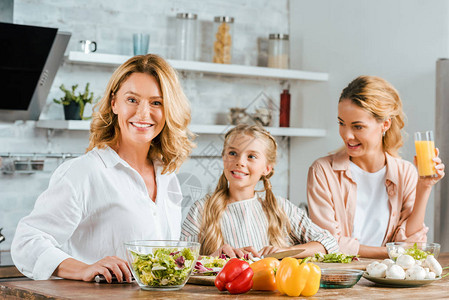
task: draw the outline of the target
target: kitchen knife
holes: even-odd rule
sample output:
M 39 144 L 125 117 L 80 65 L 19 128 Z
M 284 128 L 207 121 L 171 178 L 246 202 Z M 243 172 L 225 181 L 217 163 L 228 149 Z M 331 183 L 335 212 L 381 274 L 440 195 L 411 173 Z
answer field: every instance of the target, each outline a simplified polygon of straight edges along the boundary
M 104 276 L 100 274 L 95 276 L 94 281 L 97 283 L 107 283 L 107 282 Z M 112 275 L 112 279 L 111 283 L 119 283 L 115 275 L 113 273 Z M 124 278 L 122 283 L 128 283 Z M 134 281 L 134 278 L 132 278 L 132 281 Z
M 273 257 L 279 259 L 281 259 L 285 257 L 289 257 L 296 256 L 306 250 L 304 249 L 296 249 L 294 250 L 290 250 L 279 252 L 269 254 L 264 256 L 264 258 L 269 257 Z

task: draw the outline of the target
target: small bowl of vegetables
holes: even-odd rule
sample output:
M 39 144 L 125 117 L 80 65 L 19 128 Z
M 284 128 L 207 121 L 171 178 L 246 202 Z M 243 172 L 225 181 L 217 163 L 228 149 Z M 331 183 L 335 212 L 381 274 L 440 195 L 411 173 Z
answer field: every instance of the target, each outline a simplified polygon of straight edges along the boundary
M 351 288 L 359 281 L 363 274 L 363 270 L 349 269 L 329 268 L 325 268 L 321 270 L 320 288 L 330 288 L 334 289 L 339 288 Z
M 183 287 L 189 278 L 195 265 L 199 254 L 200 244 L 195 242 L 160 240 L 138 240 L 125 243 L 126 253 L 128 262 L 134 277 L 141 288 L 147 290 L 177 290 Z
M 440 252 L 440 244 L 436 243 L 425 243 L 415 242 L 417 243 L 409 242 L 391 242 L 386 244 L 387 251 L 389 256 L 391 260 L 396 260 L 400 255 L 405 254 L 412 256 L 416 260 L 424 260 L 428 255 L 432 255 L 437 259 Z

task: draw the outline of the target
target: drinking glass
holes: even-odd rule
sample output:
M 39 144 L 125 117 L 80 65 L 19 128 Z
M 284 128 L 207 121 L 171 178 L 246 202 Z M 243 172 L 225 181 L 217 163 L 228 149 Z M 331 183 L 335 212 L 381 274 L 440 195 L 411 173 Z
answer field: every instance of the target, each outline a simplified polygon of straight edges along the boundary
M 424 178 L 429 177 L 435 177 L 437 176 L 435 168 L 435 163 L 432 159 L 436 157 L 435 152 L 434 136 L 432 131 L 426 131 L 424 132 L 416 132 L 414 136 L 416 153 L 417 159 L 418 168 L 418 172 L 419 176 Z
M 149 34 L 141 33 L 137 33 L 133 34 L 133 43 L 134 55 L 144 55 L 148 53 L 148 51 L 150 36 Z

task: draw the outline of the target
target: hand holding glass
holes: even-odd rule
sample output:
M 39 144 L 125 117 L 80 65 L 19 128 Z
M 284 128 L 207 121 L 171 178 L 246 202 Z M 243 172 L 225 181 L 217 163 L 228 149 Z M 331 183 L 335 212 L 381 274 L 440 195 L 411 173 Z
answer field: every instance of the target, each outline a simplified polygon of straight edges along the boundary
M 436 163 L 432 160 L 436 157 L 435 150 L 434 137 L 432 131 L 428 131 L 424 132 L 415 132 L 415 144 L 417 160 L 418 172 L 420 177 L 425 178 L 432 177 L 436 177 L 437 175 L 435 167 Z

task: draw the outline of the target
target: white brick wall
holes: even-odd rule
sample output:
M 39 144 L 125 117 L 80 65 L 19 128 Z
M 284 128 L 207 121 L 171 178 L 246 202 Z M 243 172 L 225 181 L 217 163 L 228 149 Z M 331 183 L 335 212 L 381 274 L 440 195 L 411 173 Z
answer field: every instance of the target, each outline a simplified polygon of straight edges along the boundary
M 137 0 L 103 0 L 99 1 L 81 0 L 14 0 L 14 22 L 20 24 L 54 27 L 73 33 L 67 51 L 77 50 L 77 41 L 84 39 L 96 40 L 99 52 L 132 55 L 132 33 L 144 31 L 150 33 L 150 51 L 171 59 L 174 51 L 175 27 L 175 15 L 179 12 L 192 12 L 198 14 L 201 46 L 200 61 L 210 61 L 213 33 L 213 16 L 226 15 L 235 17 L 234 32 L 234 64 L 258 65 L 257 39 L 268 37 L 269 33 L 289 33 L 289 8 L 288 0 L 271 1 L 267 0 L 229 1 L 210 0 L 206 1 L 171 0 L 163 1 Z M 252 101 L 262 92 L 279 102 L 280 83 L 274 80 L 247 79 L 215 76 L 202 76 L 191 74 L 182 74 L 182 84 L 192 104 L 193 124 L 225 124 L 228 107 L 252 105 Z M 17 174 L 0 174 L 0 225 L 7 240 L 0 245 L 0 249 L 9 249 L 17 222 L 32 209 L 35 199 L 47 186 L 51 173 L 60 161 L 47 158 L 44 172 L 29 175 Z M 88 144 L 88 132 L 78 131 L 55 131 L 49 145 L 47 141 L 47 130 L 34 128 L 34 122 L 0 123 L 0 152 L 69 152 L 82 153 Z M 63 119 L 62 107 L 51 102 L 54 97 L 59 98 L 61 94 L 58 88 L 62 83 L 67 86 L 78 83 L 82 88 L 88 81 L 96 95 L 101 95 L 114 68 L 75 65 L 66 62 L 60 69 L 51 89 L 46 108 L 41 118 L 50 119 Z M 179 174 L 185 196 L 185 206 L 213 189 L 222 164 L 220 159 L 192 159 L 183 165 Z M 278 138 L 280 147 L 278 164 L 272 181 L 276 195 L 288 196 L 288 139 Z M 222 140 L 219 136 L 205 135 L 197 139 L 198 146 L 193 153 L 199 155 L 204 154 L 206 147 L 212 148 L 217 155 L 221 152 Z

